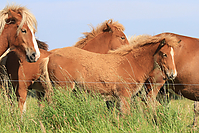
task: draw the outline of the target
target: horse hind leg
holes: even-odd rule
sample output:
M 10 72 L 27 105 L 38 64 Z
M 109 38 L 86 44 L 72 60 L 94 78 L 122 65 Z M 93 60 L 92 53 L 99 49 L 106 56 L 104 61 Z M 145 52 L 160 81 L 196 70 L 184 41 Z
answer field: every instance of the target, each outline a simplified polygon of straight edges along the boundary
M 45 93 L 37 91 L 36 92 L 36 96 L 38 100 L 38 105 L 39 107 L 43 107 L 44 106 L 40 103 L 43 101 L 45 94 Z
M 105 100 L 106 104 L 108 110 L 112 112 L 114 107 L 118 108 L 119 107 L 120 107 L 117 100 L 118 98 L 117 96 L 117 99 L 114 95 L 112 96 L 105 96 Z

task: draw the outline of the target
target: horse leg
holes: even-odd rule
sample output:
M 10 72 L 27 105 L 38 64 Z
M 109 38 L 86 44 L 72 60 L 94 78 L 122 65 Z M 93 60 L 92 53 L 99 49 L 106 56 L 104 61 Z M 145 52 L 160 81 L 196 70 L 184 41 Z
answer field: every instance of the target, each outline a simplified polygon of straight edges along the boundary
M 194 101 L 194 117 L 193 126 L 197 126 L 197 121 L 199 114 L 199 101 Z
M 38 105 L 41 106 L 41 102 L 44 98 L 45 94 L 44 87 L 43 87 L 41 82 L 35 82 L 28 88 L 35 90 L 36 92 L 36 96 L 38 100 Z
M 16 94 L 18 101 L 18 105 L 20 109 L 21 113 L 22 114 L 26 112 L 26 100 L 29 86 L 33 83 L 28 81 L 32 81 L 31 80 L 27 78 L 26 80 L 29 82 L 23 81 L 19 81 L 18 84 L 19 82 L 17 89 Z
M 145 82 L 146 90 L 146 103 L 149 104 L 149 103 L 156 106 L 160 104 L 159 103 L 156 99 L 157 96 L 159 91 L 164 84 L 166 82 L 163 79 L 162 74 L 159 69 L 155 69 L 150 75 L 150 78 Z
M 156 100 L 157 94 L 158 96 L 159 91 L 164 84 L 165 81 L 164 81 L 161 83 L 156 84 L 156 83 L 153 82 L 153 84 L 150 84 L 150 81 L 148 81 L 144 83 L 148 83 L 146 85 L 146 103 L 149 104 L 156 106 L 161 104 Z
M 130 114 L 130 106 L 129 102 L 130 100 L 130 96 L 129 98 L 125 97 L 120 97 L 120 103 L 118 104 L 117 102 L 116 106 L 118 107 L 119 106 L 120 107 L 120 111 L 124 114 Z M 128 100 L 129 100 L 129 101 L 128 102 Z
M 28 90 L 27 87 L 23 87 L 19 86 L 16 93 L 17 93 L 16 96 L 17 94 L 18 102 L 19 102 L 18 105 L 20 109 L 21 113 L 21 114 L 25 113 L 26 109 L 26 105 L 25 107 L 24 104 L 27 105 L 25 104 Z
M 121 112 L 121 113 L 125 114 L 129 114 L 130 112 L 130 106 L 129 102 L 131 101 L 132 94 L 129 88 L 123 87 L 119 88 L 121 87 L 117 87 L 117 93 L 116 98 L 118 98 L 118 100 L 116 104 L 116 106 Z
M 109 111 L 110 110 L 114 107 L 114 102 L 112 101 L 106 101 L 106 105 Z
M 41 109 L 45 107 L 45 105 L 41 103 L 44 99 L 45 95 L 45 93 L 43 92 L 36 91 L 36 96 L 38 100 L 38 105 L 40 108 Z
M 43 92 L 36 91 L 36 95 L 39 102 L 39 106 L 42 105 L 40 104 L 43 99 L 45 95 L 45 93 Z

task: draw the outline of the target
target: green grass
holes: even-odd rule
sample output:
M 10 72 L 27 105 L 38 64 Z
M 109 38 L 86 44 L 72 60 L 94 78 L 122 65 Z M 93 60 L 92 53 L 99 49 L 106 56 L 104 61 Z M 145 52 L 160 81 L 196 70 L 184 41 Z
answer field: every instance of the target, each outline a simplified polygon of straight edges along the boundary
M 97 94 L 93 95 L 92 96 L 84 93 L 78 95 L 78 99 L 73 93 L 67 91 L 63 89 L 55 89 L 54 94 L 52 98 L 52 101 L 49 105 L 46 101 L 42 102 L 43 107 L 38 107 L 38 101 L 33 97 L 28 96 L 27 101 L 27 110 L 25 114 L 21 118 L 20 112 L 18 108 L 18 103 L 16 102 L 16 98 L 13 94 L 11 101 L 12 101 L 12 107 L 10 104 L 10 100 L 8 100 L 3 90 L 1 91 L 0 98 L 0 132 L 44 132 L 42 131 L 51 132 L 80 132 L 84 133 L 91 132 L 95 133 L 96 132 L 101 133 L 108 132 L 112 133 L 119 132 L 154 133 L 162 133 L 162 132 L 166 133 L 197 132 L 197 129 L 189 126 L 193 120 L 193 101 L 185 99 L 172 100 L 167 106 L 160 106 L 155 109 L 148 107 L 143 106 L 143 103 L 139 101 L 139 98 L 135 99 L 132 105 L 131 113 L 127 115 L 120 116 L 118 110 L 114 108 L 110 111 L 106 108 L 106 104 L 101 96 Z

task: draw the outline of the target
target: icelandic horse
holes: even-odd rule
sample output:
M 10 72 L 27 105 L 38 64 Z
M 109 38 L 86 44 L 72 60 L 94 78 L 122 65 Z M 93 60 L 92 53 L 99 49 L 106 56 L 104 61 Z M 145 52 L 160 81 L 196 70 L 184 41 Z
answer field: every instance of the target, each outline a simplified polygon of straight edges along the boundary
M 41 93 L 45 91 L 41 85 L 37 80 L 40 76 L 40 74 L 39 65 L 42 60 L 50 54 L 59 49 L 48 51 L 40 49 L 41 55 L 40 59 L 37 62 L 33 63 L 29 63 L 25 61 L 25 57 L 23 56 L 16 56 L 16 53 L 13 51 L 11 52 L 6 56 L 7 60 L 5 66 L 7 70 L 8 75 L 9 75 L 14 88 L 16 88 L 16 94 L 18 98 L 19 102 L 19 106 L 21 113 L 25 111 L 24 103 L 25 103 L 27 95 L 27 93 L 29 89 L 33 89 L 37 91 L 37 95 L 39 100 L 43 94 Z M 117 22 L 110 20 L 108 20 L 101 24 L 95 29 L 93 27 L 93 29 L 90 33 L 88 32 L 84 33 L 85 37 L 80 39 L 74 46 L 75 47 L 82 48 L 86 50 L 89 50 L 93 52 L 103 53 L 107 53 L 110 49 L 114 50 L 122 45 L 129 44 L 127 39 L 124 33 L 123 34 L 124 29 L 123 25 L 122 25 Z
M 91 32 L 84 32 L 85 37 L 81 38 L 74 46 L 91 52 L 103 54 L 107 54 L 109 50 L 114 50 L 118 48 L 122 45 L 128 45 L 129 43 L 124 33 L 123 33 L 125 29 L 124 26 L 116 21 L 114 21 L 111 19 L 108 20 L 97 26 L 97 28 L 92 30 Z
M 47 57 L 41 65 L 41 69 L 43 73 L 43 77 L 46 78 L 47 88 L 48 92 L 53 91 L 48 89 L 52 89 L 51 82 L 55 85 L 63 87 L 68 87 L 72 89 L 72 91 L 76 87 L 81 88 L 87 91 L 99 92 L 103 96 L 111 98 L 110 100 L 117 99 L 117 105 L 122 113 L 129 113 L 129 105 L 128 100 L 134 95 L 141 89 L 142 85 L 149 75 L 156 67 L 160 67 L 162 71 L 162 76 L 166 79 L 173 79 L 177 74 L 174 63 L 173 58 L 173 47 L 178 44 L 176 38 L 169 35 L 163 35 L 158 37 L 147 36 L 143 36 L 133 41 L 128 45 L 123 46 L 114 51 L 111 51 L 107 54 L 100 54 L 94 53 L 73 47 L 68 47 L 60 49 L 54 52 Z M 51 95 L 47 93 L 46 95 Z
M 16 5 L 7 5 L 4 9 L 0 11 L 0 55 L 1 55 L 9 48 L 14 51 L 18 55 L 16 56 L 24 57 L 24 62 L 29 63 L 33 63 L 37 61 L 40 57 L 40 53 L 34 33 L 36 32 L 37 22 L 34 16 L 24 7 L 23 7 Z M 14 70 L 15 65 L 14 63 L 12 67 Z M 1 77 L 2 75 L 4 73 L 1 73 Z
M 199 79 L 199 68 L 198 70 L 199 62 L 199 39 L 172 33 L 162 33 L 155 36 L 170 35 L 173 37 L 176 37 L 179 41 L 180 39 L 179 45 L 178 45 L 174 47 L 175 55 L 174 57 L 175 61 L 176 67 L 178 74 L 174 81 L 170 82 L 169 83 L 169 89 L 172 89 L 176 94 L 180 94 L 184 97 L 195 101 L 194 106 L 194 111 L 195 113 L 193 125 L 196 125 L 197 121 L 197 118 L 199 114 L 199 105 L 197 104 L 199 100 L 199 87 L 198 83 Z M 164 84 L 165 82 L 162 78 L 156 77 L 155 78 L 153 74 L 150 75 L 152 76 L 148 79 L 147 83 L 153 83 L 150 85 L 146 85 L 147 97 L 147 101 L 152 102 L 149 100 L 154 100 L 152 101 L 157 102 L 155 99 L 159 91 Z M 160 72 L 156 71 L 155 71 L 156 74 Z M 159 84 L 154 84 L 154 83 L 158 83 Z
M 11 49 L 15 49 L 18 54 L 26 56 L 26 60 L 31 63 L 34 62 L 35 62 L 39 59 L 40 55 L 40 52 L 38 48 L 36 40 L 34 34 L 36 30 L 35 29 L 36 25 L 36 21 L 34 18 L 30 20 L 25 16 L 31 16 L 33 15 L 27 12 L 19 12 L 21 11 L 16 12 L 16 10 L 20 7 L 18 6 L 13 5 L 9 6 L 9 5 L 4 8 L 4 9 L 0 11 L 0 55 L 1 57 L 5 51 L 9 48 Z

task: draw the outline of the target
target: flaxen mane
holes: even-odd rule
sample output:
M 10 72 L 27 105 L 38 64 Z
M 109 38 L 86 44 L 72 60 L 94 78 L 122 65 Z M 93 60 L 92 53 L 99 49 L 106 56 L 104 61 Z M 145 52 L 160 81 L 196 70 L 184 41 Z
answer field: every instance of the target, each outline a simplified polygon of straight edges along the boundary
M 131 38 L 131 40 L 129 40 L 130 45 L 124 45 L 117 49 L 113 51 L 114 50 L 111 50 L 107 53 L 116 54 L 124 55 L 134 50 L 136 50 L 136 48 L 144 46 L 144 45 L 156 43 L 161 41 L 165 39 L 166 43 L 170 46 L 174 47 L 179 44 L 179 40 L 174 36 L 166 34 L 164 34 L 160 36 L 141 35 L 140 36 Z
M 123 31 L 125 30 L 124 26 L 116 21 L 111 20 L 113 19 L 108 19 L 110 20 L 107 20 L 101 24 L 99 25 L 95 28 L 91 26 L 92 27 L 92 31 L 90 32 L 85 32 L 83 33 L 85 36 L 81 38 L 80 39 L 74 46 L 75 47 L 82 48 L 91 40 L 99 34 L 105 31 L 103 30 L 107 28 L 107 23 L 109 26 L 113 26 L 117 28 L 118 30 Z
M 33 32 L 36 32 L 37 30 L 37 23 L 36 19 L 33 14 L 29 12 L 29 10 L 25 7 L 19 6 L 21 5 L 17 5 L 11 4 L 13 5 L 7 5 L 4 9 L 0 11 L 0 36 L 2 32 L 6 23 L 5 21 L 8 17 L 9 10 L 11 10 L 18 13 L 22 16 L 22 20 L 21 23 L 18 28 L 17 32 L 19 32 L 19 31 L 24 24 L 25 22 L 32 31 L 33 29 Z

